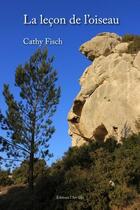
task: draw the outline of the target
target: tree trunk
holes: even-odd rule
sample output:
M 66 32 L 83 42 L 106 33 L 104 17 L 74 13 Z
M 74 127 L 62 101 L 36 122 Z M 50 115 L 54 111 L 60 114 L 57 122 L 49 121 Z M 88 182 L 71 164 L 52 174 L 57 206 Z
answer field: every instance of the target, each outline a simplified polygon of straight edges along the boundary
M 31 143 L 30 148 L 31 146 L 30 150 L 30 154 L 29 165 L 29 187 L 33 195 L 34 187 L 34 148 L 35 144 L 34 146 L 35 142 L 35 120 L 36 112 L 36 108 L 35 108 L 33 116 L 35 117 L 33 117 L 32 126 L 32 132 Z
M 31 192 L 31 197 L 32 203 L 31 210 L 34 210 L 34 161 L 35 145 L 35 129 L 36 113 L 36 106 L 35 106 L 33 114 L 32 127 L 32 132 L 31 130 L 32 134 L 31 143 L 30 147 L 31 145 L 30 152 L 29 167 L 29 188 Z
M 32 141 L 31 144 L 31 150 L 29 162 L 29 182 L 28 185 L 29 183 L 29 188 L 31 192 L 31 210 L 34 210 L 34 141 Z
M 32 193 L 34 189 L 34 153 L 32 152 L 30 153 L 29 166 L 29 187 L 31 191 Z

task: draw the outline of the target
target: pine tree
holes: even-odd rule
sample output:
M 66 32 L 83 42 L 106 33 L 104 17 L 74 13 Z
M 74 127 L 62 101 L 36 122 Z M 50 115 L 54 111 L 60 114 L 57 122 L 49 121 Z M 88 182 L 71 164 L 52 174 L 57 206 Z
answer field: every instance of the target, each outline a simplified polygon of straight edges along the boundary
M 20 95 L 17 101 L 15 98 L 15 93 L 14 95 L 11 93 L 9 85 L 5 84 L 4 86 L 3 93 L 7 107 L 5 115 L 0 112 L 0 124 L 2 130 L 6 131 L 7 137 L 0 137 L 0 151 L 6 153 L 7 157 L 4 155 L 4 160 L 10 160 L 12 164 L 13 160 L 29 160 L 29 187 L 33 192 L 34 180 L 33 181 L 34 173 L 34 159 L 38 157 L 43 158 L 49 156 L 49 146 L 48 142 L 55 130 L 55 129 L 52 123 L 52 117 L 56 111 L 56 107 L 59 102 L 60 94 L 60 87 L 56 86 L 57 77 L 57 73 L 53 67 L 54 58 L 48 58 L 48 54 L 47 50 L 42 50 L 38 49 L 31 57 L 28 62 L 24 65 L 19 65 L 16 70 L 15 77 L 15 86 L 20 89 L 19 93 Z

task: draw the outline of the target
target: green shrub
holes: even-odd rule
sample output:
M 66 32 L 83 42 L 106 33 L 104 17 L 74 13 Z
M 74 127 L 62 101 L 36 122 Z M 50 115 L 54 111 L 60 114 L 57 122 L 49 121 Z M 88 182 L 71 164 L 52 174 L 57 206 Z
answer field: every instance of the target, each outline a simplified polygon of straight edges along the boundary
M 45 176 L 39 178 L 35 185 L 34 196 L 34 210 L 100 210 L 129 209 L 133 209 L 134 203 L 140 195 L 140 155 L 140 136 L 133 135 L 133 136 L 123 140 L 123 144 L 117 144 L 116 140 L 110 139 L 103 143 L 94 142 L 79 148 L 73 148 L 69 149 L 62 159 L 58 161 L 46 170 Z M 1 196 L 0 203 L 0 210 L 31 210 L 31 195 L 27 188 L 25 188 L 10 191 L 5 195 Z M 63 196 L 65 198 L 57 199 L 59 196 Z
M 139 50 L 140 52 L 140 36 L 136 35 L 127 34 L 123 36 L 122 39 L 123 42 L 130 42 L 129 46 L 128 47 L 128 53 L 134 54 L 138 52 Z
M 127 42 L 134 41 L 134 39 L 136 36 L 137 35 L 130 34 L 126 34 L 122 36 L 122 40 L 123 42 Z
M 12 184 L 13 184 L 13 181 L 11 177 L 10 179 L 8 172 L 6 171 L 0 171 L 0 186 L 8 186 Z
M 136 52 L 140 51 L 140 36 L 137 36 L 133 39 L 135 40 L 130 44 L 128 48 L 128 52 L 133 54 L 134 53 L 138 53 Z
M 29 165 L 27 160 L 26 160 L 21 163 L 20 167 L 16 168 L 13 172 L 13 176 L 14 184 L 26 184 L 28 183 L 29 169 Z M 34 177 L 35 183 L 36 181 L 39 177 L 44 175 L 46 172 L 46 162 L 42 159 L 35 159 L 34 162 Z

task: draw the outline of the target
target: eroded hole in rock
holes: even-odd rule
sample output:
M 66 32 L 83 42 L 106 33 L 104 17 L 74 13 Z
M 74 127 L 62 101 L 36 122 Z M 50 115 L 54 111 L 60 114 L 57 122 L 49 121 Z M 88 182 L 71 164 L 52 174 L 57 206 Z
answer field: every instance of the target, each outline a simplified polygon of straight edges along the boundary
M 70 120 L 73 124 L 78 123 L 79 123 L 79 119 L 80 120 L 78 116 L 76 117 L 77 116 L 74 117 Z
M 94 132 L 93 137 L 94 135 L 95 140 L 102 142 L 104 142 L 105 138 L 105 137 L 108 133 L 107 129 L 105 128 L 104 124 L 100 124 L 102 125 L 98 126 Z
M 95 56 L 94 56 L 92 51 L 89 51 L 87 54 L 88 59 L 92 61 L 95 59 Z
M 113 131 L 115 135 L 118 135 L 118 127 L 114 126 L 113 127 Z
M 118 127 L 114 126 L 113 125 L 113 130 L 116 131 L 118 130 Z
M 74 102 L 73 111 L 77 116 L 81 116 L 82 109 L 84 105 L 85 102 L 83 101 L 77 100 Z
M 105 50 L 105 54 L 104 52 L 105 56 L 108 56 L 110 54 L 110 50 L 111 49 L 107 48 Z

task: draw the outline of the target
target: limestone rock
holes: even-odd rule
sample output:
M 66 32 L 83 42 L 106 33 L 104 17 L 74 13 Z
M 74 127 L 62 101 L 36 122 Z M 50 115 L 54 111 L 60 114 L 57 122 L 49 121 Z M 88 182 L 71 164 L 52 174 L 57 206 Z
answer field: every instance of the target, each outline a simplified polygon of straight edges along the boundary
M 132 133 L 132 132 L 137 133 L 136 121 L 140 118 L 140 96 L 139 98 L 140 91 L 140 51 L 136 54 L 128 54 L 127 51 L 128 43 L 121 43 L 121 37 L 113 33 L 103 33 L 94 38 L 82 45 L 81 50 L 90 60 L 94 58 L 93 62 L 85 71 L 80 79 L 81 90 L 78 94 L 68 115 L 69 129 L 69 133 L 72 138 L 72 146 L 80 146 L 84 143 L 94 140 L 104 141 L 108 137 L 115 136 L 119 142 L 123 137 Z
M 140 70 L 140 51 L 135 58 L 134 62 L 134 66 Z
M 129 43 L 124 42 L 126 43 L 121 43 L 117 45 L 116 46 L 114 50 L 114 52 L 119 53 L 126 53 L 128 50 Z
M 80 47 L 80 51 L 85 55 L 91 60 L 93 61 L 93 60 L 101 55 L 107 56 L 108 55 L 112 52 L 116 45 L 120 43 L 121 39 L 121 37 L 114 33 L 101 33 L 89 41 L 85 43 Z

